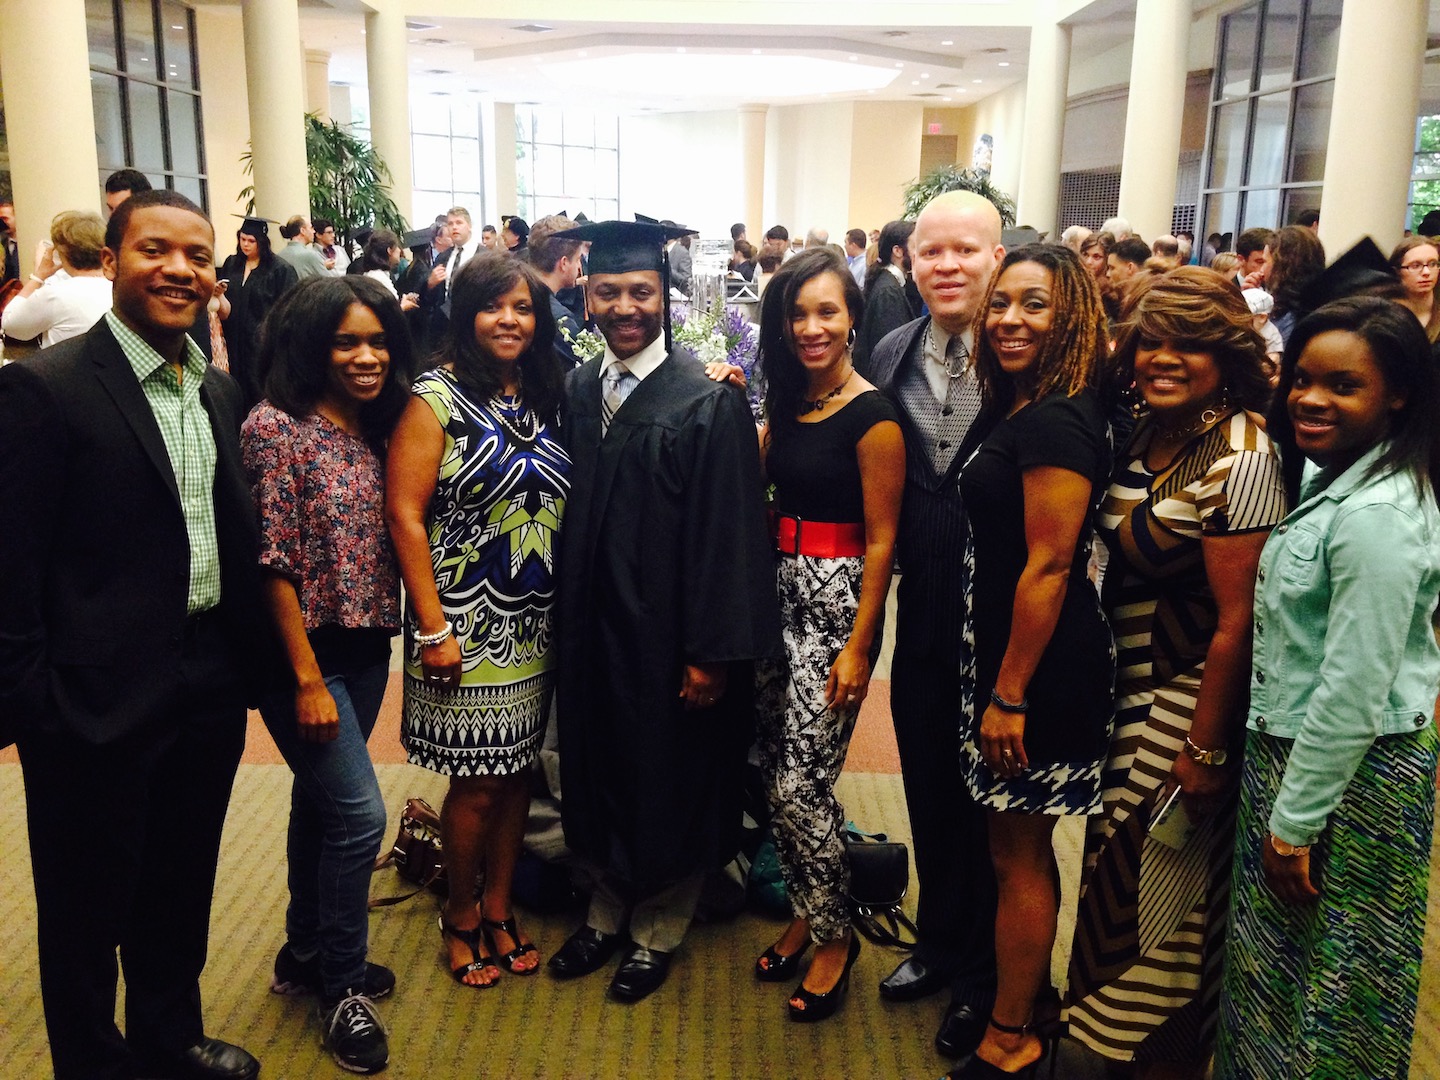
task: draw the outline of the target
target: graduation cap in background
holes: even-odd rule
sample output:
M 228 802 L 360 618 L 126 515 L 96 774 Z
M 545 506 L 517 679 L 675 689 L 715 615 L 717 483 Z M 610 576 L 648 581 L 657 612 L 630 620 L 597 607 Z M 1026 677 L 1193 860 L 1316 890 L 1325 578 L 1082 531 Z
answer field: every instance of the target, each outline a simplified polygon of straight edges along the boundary
M 434 225 L 406 232 L 402 237 L 401 242 L 403 247 L 410 249 L 421 247 L 428 247 L 437 234 Z
M 231 215 L 242 219 L 239 228 L 240 232 L 256 237 L 269 237 L 269 226 L 273 224 L 279 226 L 280 222 L 276 220 L 258 216 L 237 214 Z
M 616 220 L 581 225 L 552 235 L 558 238 L 591 242 L 588 264 L 588 275 L 629 273 L 639 271 L 653 271 L 660 274 L 666 351 L 671 348 L 670 319 L 670 287 L 669 264 L 666 248 L 667 242 L 685 235 L 698 235 L 698 231 L 677 225 L 667 226 L 654 219 L 637 214 L 635 223 Z
M 1388 260 L 1373 239 L 1367 236 L 1363 238 L 1336 259 L 1314 279 L 1305 291 L 1304 302 L 1306 311 L 1312 311 L 1333 300 L 1356 295 L 1377 295 L 1394 298 L 1399 287 L 1398 277 Z

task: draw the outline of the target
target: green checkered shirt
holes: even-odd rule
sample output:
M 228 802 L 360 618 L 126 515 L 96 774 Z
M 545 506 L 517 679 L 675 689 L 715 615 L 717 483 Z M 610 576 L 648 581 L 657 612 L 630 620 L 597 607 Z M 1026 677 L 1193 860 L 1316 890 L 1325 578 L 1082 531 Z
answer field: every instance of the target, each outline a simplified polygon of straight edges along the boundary
M 182 382 L 172 366 L 111 311 L 105 315 L 108 325 L 129 361 L 158 424 L 174 473 L 190 543 L 190 555 L 187 609 L 188 615 L 214 607 L 221 598 L 220 560 L 213 497 L 217 452 L 209 416 L 199 398 L 208 365 L 203 353 L 187 335 Z

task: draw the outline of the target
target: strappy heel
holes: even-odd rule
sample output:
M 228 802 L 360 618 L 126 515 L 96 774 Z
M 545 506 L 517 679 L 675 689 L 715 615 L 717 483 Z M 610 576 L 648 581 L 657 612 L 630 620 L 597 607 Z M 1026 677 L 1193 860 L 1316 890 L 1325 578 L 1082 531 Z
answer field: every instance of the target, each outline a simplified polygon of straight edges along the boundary
M 1031 1080 L 1036 1076 L 1048 1053 L 1051 1058 L 1051 1075 L 1053 1080 L 1055 1060 L 1053 1043 L 1048 1046 L 1042 1037 L 1040 1056 L 1017 1071 L 1008 1072 L 985 1060 L 977 1053 L 970 1058 L 962 1068 L 946 1074 L 941 1080 Z M 988 1025 L 1003 1033 L 1022 1036 L 1037 1034 L 1036 1025 L 1032 1022 L 1017 1026 L 1002 1024 L 991 1017 Z
M 539 963 L 530 968 L 517 968 L 514 963 L 527 954 L 538 954 L 538 947 L 532 943 L 521 943 L 514 914 L 501 920 L 493 920 L 482 918 L 482 926 L 487 944 L 492 953 L 499 953 L 498 948 L 495 943 L 495 933 L 504 933 L 517 944 L 515 948 L 500 956 L 500 964 L 513 975 L 520 976 L 535 975 L 539 969 Z
M 452 938 L 468 947 L 472 961 L 459 967 L 450 967 L 450 973 L 453 980 L 463 986 L 473 989 L 490 989 L 498 983 L 498 979 L 493 979 L 487 983 L 469 983 L 465 981 L 465 976 L 488 967 L 500 971 L 492 957 L 484 952 L 481 928 L 477 927 L 469 930 L 459 928 L 448 922 L 442 914 L 439 918 L 439 928 L 443 939 Z
M 794 953 L 787 955 L 779 953 L 774 946 L 767 948 L 756 961 L 754 969 L 756 979 L 765 982 L 777 982 L 786 981 L 794 976 L 811 944 L 811 939 L 807 937 L 800 948 Z

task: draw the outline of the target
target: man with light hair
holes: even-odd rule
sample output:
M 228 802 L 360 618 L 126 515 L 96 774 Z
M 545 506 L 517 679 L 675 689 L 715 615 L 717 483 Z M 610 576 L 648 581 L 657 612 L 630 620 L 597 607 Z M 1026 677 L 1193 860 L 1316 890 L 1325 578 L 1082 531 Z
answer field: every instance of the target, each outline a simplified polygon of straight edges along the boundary
M 1094 234 L 1086 226 L 1072 225 L 1064 230 L 1061 235 L 1061 243 L 1068 247 L 1078 255 L 1084 242 Z
M 829 242 L 829 237 L 828 230 L 816 227 L 812 227 L 807 232 L 804 242 L 804 249 L 818 248 L 827 246 Z
M 906 438 L 907 468 L 897 547 L 901 571 L 891 689 L 891 703 L 914 845 L 919 894 L 917 949 L 879 985 L 882 996 L 895 1001 L 917 1000 L 949 987 L 953 996 L 936 1036 L 936 1048 L 947 1057 L 971 1055 L 983 1036 L 995 993 L 994 927 L 996 892 L 984 811 L 971 799 L 960 769 L 962 634 L 965 606 L 962 560 L 965 515 L 955 477 L 982 435 L 974 425 L 982 403 L 973 360 L 972 321 L 1003 252 L 1000 215 L 990 202 L 971 192 L 953 191 L 938 196 L 923 209 L 908 240 L 912 274 L 930 312 L 883 337 L 871 356 L 872 381 L 895 402 Z
M 1101 231 L 1111 233 L 1117 242 L 1135 235 L 1131 225 L 1124 217 L 1115 216 L 1106 220 L 1102 226 Z
M 554 344 L 557 351 L 576 367 L 584 361 L 574 344 L 582 329 L 574 314 L 559 301 L 557 293 L 574 287 L 581 273 L 581 241 L 553 235 L 574 228 L 574 223 L 562 215 L 551 215 L 541 219 L 531 228 L 525 256 L 550 290 L 549 307 L 556 324 Z

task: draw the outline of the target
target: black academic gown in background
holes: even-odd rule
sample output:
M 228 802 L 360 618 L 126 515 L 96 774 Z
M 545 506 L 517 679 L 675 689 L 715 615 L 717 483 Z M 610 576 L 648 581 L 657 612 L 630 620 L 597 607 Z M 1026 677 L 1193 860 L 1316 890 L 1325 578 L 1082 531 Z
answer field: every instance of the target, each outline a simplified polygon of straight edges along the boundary
M 741 392 L 709 380 L 693 356 L 678 348 L 632 391 L 601 441 L 599 358 L 569 372 L 561 431 L 573 461 L 572 488 L 560 537 L 558 645 L 558 701 L 563 821 L 567 843 L 631 885 L 640 896 L 729 861 L 738 851 L 745 757 L 753 735 L 753 660 L 782 652 L 773 553 L 764 521 L 756 433 Z M 687 713 L 679 696 L 685 664 L 728 663 L 727 691 L 715 707 Z
M 299 280 L 294 268 L 276 256 L 262 262 L 245 278 L 245 257 L 237 253 L 226 260 L 219 275 L 229 282 L 226 294 L 231 306 L 230 316 L 222 322 L 231 373 L 242 389 L 247 411 L 263 397 L 263 374 L 259 371 L 258 340 L 260 326 L 270 309 L 282 294 Z

